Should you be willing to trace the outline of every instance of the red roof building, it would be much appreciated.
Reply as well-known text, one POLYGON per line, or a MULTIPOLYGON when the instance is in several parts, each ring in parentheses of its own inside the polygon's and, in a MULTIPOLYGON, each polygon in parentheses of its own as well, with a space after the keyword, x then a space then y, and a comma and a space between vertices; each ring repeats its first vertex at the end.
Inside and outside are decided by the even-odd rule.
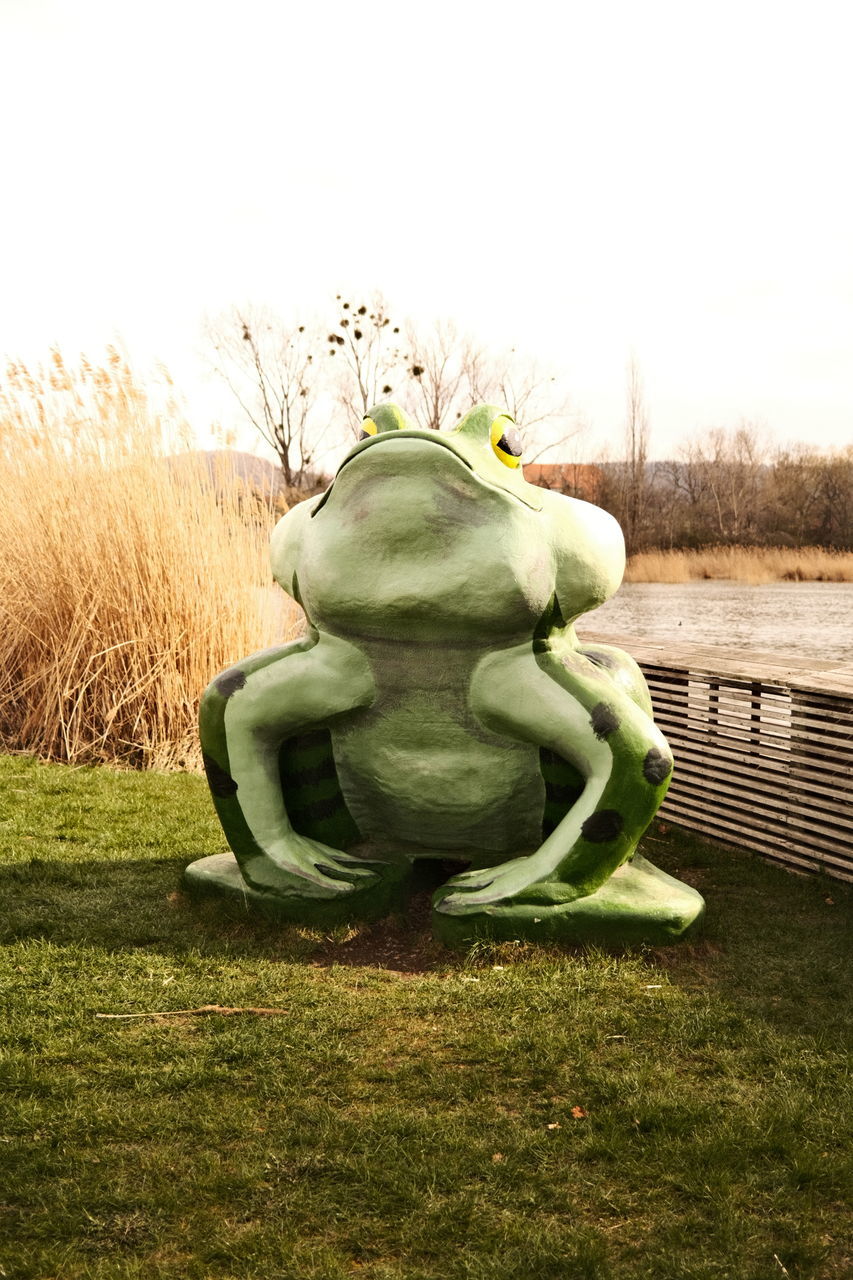
POLYGON ((524 466, 524 476, 527 481, 540 487, 555 490, 594 503, 599 501, 603 485, 603 473, 597 465, 578 463, 532 463, 524 466))

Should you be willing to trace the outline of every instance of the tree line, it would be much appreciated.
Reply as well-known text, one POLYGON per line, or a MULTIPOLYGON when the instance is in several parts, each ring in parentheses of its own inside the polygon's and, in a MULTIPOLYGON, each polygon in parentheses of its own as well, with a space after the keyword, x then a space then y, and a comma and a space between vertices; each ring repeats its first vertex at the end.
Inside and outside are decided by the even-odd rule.
MULTIPOLYGON (((337 296, 327 316, 289 324, 270 309, 235 307, 206 324, 213 368, 230 388, 246 416, 277 454, 288 491, 308 490, 322 480, 320 463, 341 424, 354 437, 371 405, 389 398, 402 405, 420 428, 449 430, 474 403, 491 402, 505 407, 523 431, 526 463, 558 455, 582 430, 565 385, 556 373, 531 362, 514 350, 495 353, 446 322, 423 328, 397 318, 380 293, 365 298, 337 296)), ((575 468, 585 473, 583 485, 573 491, 602 505, 622 523, 629 552, 658 548, 693 548, 711 545, 817 545, 853 550, 853 446, 826 451, 808 443, 773 449, 757 424, 745 421, 732 428, 719 427, 689 435, 670 460, 649 459, 649 418, 639 363, 632 357, 627 367, 625 416, 621 456, 575 468)))
POLYGON ((826 451, 804 444, 770 449, 755 424, 744 423, 732 429, 715 428, 689 438, 672 460, 645 462, 640 470, 625 460, 602 464, 596 501, 614 514, 624 528, 629 552, 661 548, 687 549, 715 545, 773 546, 820 546, 842 550, 853 550, 853 446, 826 451))
POLYGON ((366 298, 337 296, 329 315, 288 323, 269 308, 236 307, 206 322, 206 336, 213 369, 230 389, 248 420, 277 454, 287 488, 309 488, 315 480, 325 452, 340 442, 340 427, 353 438, 370 407, 385 399, 401 404, 419 428, 449 430, 475 403, 497 403, 525 428, 525 456, 531 461, 566 444, 580 429, 566 388, 557 373, 522 357, 515 349, 495 352, 445 321, 422 327, 396 317, 380 293, 366 298))

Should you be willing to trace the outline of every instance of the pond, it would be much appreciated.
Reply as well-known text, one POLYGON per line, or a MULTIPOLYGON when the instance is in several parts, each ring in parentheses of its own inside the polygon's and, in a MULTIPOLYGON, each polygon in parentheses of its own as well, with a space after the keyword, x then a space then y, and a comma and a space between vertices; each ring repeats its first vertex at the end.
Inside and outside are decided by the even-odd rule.
POLYGON ((789 582, 751 585, 728 581, 699 581, 675 584, 625 583, 613 599, 580 621, 577 633, 636 637, 638 641, 709 644, 778 652, 781 658, 786 654, 853 662, 853 583, 789 582))

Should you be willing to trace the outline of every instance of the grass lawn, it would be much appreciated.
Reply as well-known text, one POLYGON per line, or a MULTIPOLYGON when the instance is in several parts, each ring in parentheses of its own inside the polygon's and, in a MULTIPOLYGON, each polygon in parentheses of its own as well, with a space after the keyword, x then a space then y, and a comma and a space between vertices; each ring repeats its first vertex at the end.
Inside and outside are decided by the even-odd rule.
POLYGON ((0 759, 2 1078, 0 1144, 0 1277, 72 1280, 81 1277, 433 1280, 774 1280, 851 1276, 850 887, 823 878, 801 878, 655 823, 643 847, 652 860, 700 888, 709 903, 706 931, 694 944, 663 950, 561 952, 511 944, 447 953, 429 938, 425 891, 414 900, 412 918, 327 937, 273 926, 182 895, 179 876, 187 861, 225 847, 201 778, 49 766, 6 756, 0 759), (285 1013, 106 1019, 96 1015, 196 1008, 207 1004, 281 1009, 285 1013))

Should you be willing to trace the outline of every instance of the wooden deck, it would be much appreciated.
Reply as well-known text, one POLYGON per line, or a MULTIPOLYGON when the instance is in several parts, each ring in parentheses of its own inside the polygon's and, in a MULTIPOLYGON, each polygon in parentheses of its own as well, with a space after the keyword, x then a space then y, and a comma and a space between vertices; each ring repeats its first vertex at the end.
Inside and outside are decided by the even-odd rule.
POLYGON ((660 815, 731 844, 743 846, 799 871, 823 871, 830 876, 853 881, 853 664, 836 661, 716 647, 639 642, 627 636, 584 634, 583 638, 614 644, 630 653, 641 665, 651 690, 656 720, 673 749, 676 765, 673 780, 660 815))

